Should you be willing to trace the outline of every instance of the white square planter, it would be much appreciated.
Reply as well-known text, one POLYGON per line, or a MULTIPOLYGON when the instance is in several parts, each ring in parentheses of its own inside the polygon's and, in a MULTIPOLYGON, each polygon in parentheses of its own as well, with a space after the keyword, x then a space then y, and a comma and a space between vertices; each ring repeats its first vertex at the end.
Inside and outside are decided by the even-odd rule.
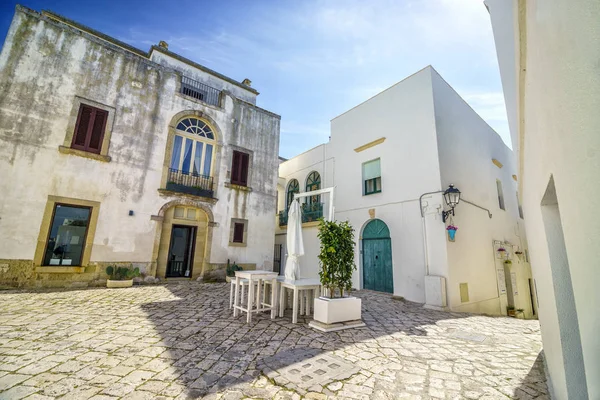
POLYGON ((319 322, 326 324, 332 324, 352 321, 361 320, 361 299, 356 297, 336 298, 332 299, 321 297, 314 300, 314 319, 319 322))

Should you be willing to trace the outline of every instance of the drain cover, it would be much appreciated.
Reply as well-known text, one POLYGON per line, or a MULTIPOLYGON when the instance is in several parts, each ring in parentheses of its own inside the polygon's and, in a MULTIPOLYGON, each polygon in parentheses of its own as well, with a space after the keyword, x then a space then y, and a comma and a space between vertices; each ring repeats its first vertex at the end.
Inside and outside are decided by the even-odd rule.
POLYGON ((456 330, 458 331, 453 331, 450 335, 450 337, 458 339, 477 342, 482 342, 486 340, 487 336, 465 331, 460 331, 456 330))
POLYGON ((261 369, 267 370, 266 375, 278 382, 284 382, 286 387, 296 389, 302 389, 306 390, 316 385, 324 386, 334 381, 348 378, 359 371, 359 368, 339 357, 325 353, 317 349, 295 349, 281 352, 271 357, 266 358, 261 361, 261 369))

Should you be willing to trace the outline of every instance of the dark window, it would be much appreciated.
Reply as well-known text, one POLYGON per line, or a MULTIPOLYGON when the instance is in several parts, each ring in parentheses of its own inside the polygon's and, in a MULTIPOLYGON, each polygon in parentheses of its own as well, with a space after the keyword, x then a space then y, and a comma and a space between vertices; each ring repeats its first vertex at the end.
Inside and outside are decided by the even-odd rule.
POLYGON ((91 208, 71 205, 58 204, 55 206, 43 262, 43 266, 80 266, 82 254, 84 249, 88 226, 91 212, 91 208))
POLYGON ((99 154, 101 150, 108 112, 88 105, 81 104, 78 116, 72 143, 71 148, 99 154))
POLYGON ((370 179, 364 181, 364 186, 365 184, 364 191, 365 195, 367 195, 381 192, 381 179, 382 178, 379 177, 370 179))
POLYGON ((499 206, 500 209, 505 210, 505 204, 504 200, 502 183, 500 180, 496 180, 497 185, 497 189, 499 206))
POLYGON ((291 204, 294 199, 294 194, 300 192, 299 187, 299 182, 295 179, 293 179, 289 182, 287 192, 286 209, 290 209, 289 208, 291 204))
POLYGON ((244 243, 244 223, 234 223, 233 242, 236 243, 244 243))
POLYGON ((234 151, 232 160, 231 183, 243 186, 247 186, 248 178, 249 154, 237 151, 234 151))

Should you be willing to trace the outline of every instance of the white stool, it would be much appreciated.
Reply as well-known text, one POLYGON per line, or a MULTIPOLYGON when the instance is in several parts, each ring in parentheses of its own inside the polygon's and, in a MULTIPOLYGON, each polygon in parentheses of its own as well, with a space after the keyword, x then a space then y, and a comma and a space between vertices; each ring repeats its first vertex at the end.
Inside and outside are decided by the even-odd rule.
MULTIPOLYGON (((235 279, 234 277, 231 281, 230 296, 229 308, 232 309, 233 307, 235 288, 236 284, 235 283, 235 279)), ((240 279, 241 293, 242 302, 245 296, 245 287, 248 286, 248 279, 240 279)), ((254 284, 256 285, 258 282, 255 281, 254 284)))

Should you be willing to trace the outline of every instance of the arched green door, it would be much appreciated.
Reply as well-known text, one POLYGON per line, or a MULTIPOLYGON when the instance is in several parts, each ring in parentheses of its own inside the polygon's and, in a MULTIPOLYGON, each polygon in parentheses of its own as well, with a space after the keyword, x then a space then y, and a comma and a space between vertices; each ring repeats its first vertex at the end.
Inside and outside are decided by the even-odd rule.
POLYGON ((391 241, 389 229, 385 223, 377 218, 368 223, 363 232, 362 238, 363 248, 363 285, 364 289, 393 293, 393 271, 391 241))

